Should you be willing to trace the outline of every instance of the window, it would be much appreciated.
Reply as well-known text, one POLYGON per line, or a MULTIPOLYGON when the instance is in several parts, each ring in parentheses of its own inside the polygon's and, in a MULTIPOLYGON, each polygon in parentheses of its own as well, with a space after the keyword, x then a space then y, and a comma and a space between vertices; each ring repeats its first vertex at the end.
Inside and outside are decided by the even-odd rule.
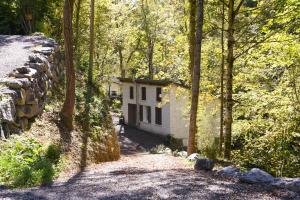
POLYGON ((132 89, 134 89, 131 85, 130 87, 130 99, 133 99, 134 97, 134 90, 132 89))
POLYGON ((148 123, 151 123, 151 107, 149 106, 146 107, 147 113, 147 119, 148 123))
POLYGON ((162 109, 157 107, 155 109, 155 122, 157 125, 161 125, 162 123, 162 109))
POLYGON ((139 115, 140 121, 143 121, 143 107, 141 104, 139 107, 139 115))
POLYGON ((146 100, 146 87, 143 87, 141 88, 142 92, 142 98, 141 96, 142 100, 146 100))
POLYGON ((158 88, 156 88, 156 99, 159 103, 161 100, 161 95, 162 91, 160 87, 158 88))

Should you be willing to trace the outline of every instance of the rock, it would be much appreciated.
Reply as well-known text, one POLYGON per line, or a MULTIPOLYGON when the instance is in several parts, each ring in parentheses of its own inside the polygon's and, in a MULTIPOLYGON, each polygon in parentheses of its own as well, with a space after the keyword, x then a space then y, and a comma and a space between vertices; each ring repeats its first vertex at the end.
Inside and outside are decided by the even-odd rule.
POLYGON ((239 179, 242 182, 254 184, 252 183, 270 183, 274 181, 274 177, 268 173, 262 170, 257 168, 253 168, 248 172, 240 176, 239 179))
POLYGON ((23 117, 30 118, 31 118, 38 115, 42 110, 42 107, 41 106, 37 104, 34 104, 32 105, 18 106, 17 109, 17 116, 21 118, 23 117))
POLYGON ((16 90, 18 97, 16 101, 16 104, 19 105, 24 105, 26 100, 26 93, 24 89, 22 88, 18 90, 16 90))
POLYGON ((0 116, 1 122, 7 122, 14 123, 14 122, 16 118, 16 110, 14 102, 11 98, 5 98, 7 99, 2 99, 0 102, 0 116))
POLYGON ((167 148, 164 149, 164 153, 168 155, 172 155, 172 150, 171 149, 167 147, 167 148))
POLYGON ((39 72, 45 72, 43 73, 47 72, 48 68, 48 66, 46 64, 42 63, 29 63, 29 67, 35 69, 39 72))
POLYGON ((136 150, 143 152, 146 152, 146 149, 142 146, 141 145, 137 145, 136 148, 136 150))
POLYGON ((228 166, 226 167, 225 167, 218 171, 218 174, 221 174, 227 176, 232 176, 238 172, 240 172, 240 169, 233 166, 228 166))
POLYGON ((186 158, 187 156, 187 152, 185 151, 179 151, 181 152, 177 152, 175 156, 184 157, 186 158))
POLYGON ((296 179, 286 185, 286 188, 290 190, 295 192, 300 193, 300 178, 296 179))
POLYGON ((190 161, 196 161, 197 158, 200 158, 200 155, 198 153, 194 153, 190 155, 186 158, 190 161))
MULTIPOLYGON (((29 79, 33 78, 37 78, 39 74, 37 70, 35 69, 29 68, 25 68, 28 70, 27 73, 20 73, 19 71, 15 70, 9 74, 9 77, 22 78, 29 78, 29 79)), ((24 72, 26 71, 21 71, 24 72)))
POLYGON ((214 161, 206 158, 202 158, 200 159, 196 159, 196 164, 195 162, 194 169, 197 170, 202 170, 211 171, 213 169, 214 165, 214 161))
POLYGON ((16 89, 25 88, 29 87, 31 83, 30 82, 27 78, 16 79, 14 78, 0 78, 0 83, 4 84, 8 87, 12 89, 16 89))

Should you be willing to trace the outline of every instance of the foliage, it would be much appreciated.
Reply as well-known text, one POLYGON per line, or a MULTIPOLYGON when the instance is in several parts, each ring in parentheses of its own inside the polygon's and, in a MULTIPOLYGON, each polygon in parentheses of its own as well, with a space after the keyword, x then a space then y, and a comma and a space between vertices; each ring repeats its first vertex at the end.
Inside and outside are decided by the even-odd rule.
POLYGON ((0 183, 12 187, 23 187, 28 186, 41 185, 51 183, 54 177, 58 173, 58 169, 57 165, 60 159, 60 149, 55 145, 49 145, 47 148, 33 139, 20 136, 13 136, 9 141, 1 143, 0 160, 0 183))
POLYGON ((184 149, 183 145, 182 140, 178 139, 175 138, 170 135, 168 135, 165 139, 165 140, 164 144, 168 147, 173 151, 178 150, 176 151, 180 151, 184 149))

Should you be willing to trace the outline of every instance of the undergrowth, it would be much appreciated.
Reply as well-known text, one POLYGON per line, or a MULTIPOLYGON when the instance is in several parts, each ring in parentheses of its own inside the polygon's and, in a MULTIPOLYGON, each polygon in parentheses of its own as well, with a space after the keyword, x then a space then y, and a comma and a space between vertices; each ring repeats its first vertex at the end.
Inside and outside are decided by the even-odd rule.
POLYGON ((39 185, 43 185, 51 183, 54 177, 59 173, 60 169, 60 156, 61 152, 59 147, 53 144, 47 145, 43 145, 39 143, 33 138, 26 138, 26 136, 20 136, 14 135, 8 140, 0 143, 0 184, 10 187, 26 187, 39 185))

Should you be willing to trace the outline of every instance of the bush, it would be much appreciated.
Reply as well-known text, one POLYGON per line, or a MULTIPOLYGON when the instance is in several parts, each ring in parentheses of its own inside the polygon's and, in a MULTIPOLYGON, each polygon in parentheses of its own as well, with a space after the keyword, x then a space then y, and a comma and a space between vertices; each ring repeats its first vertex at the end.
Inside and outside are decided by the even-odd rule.
POLYGON ((165 140, 165 145, 171 149, 173 151, 177 150, 180 151, 184 150, 183 143, 181 139, 174 138, 173 136, 169 135, 168 135, 165 140))
POLYGON ((260 168, 270 173, 275 176, 300 177, 300 144, 299 146, 300 135, 295 133, 286 135, 278 133, 272 133, 267 135, 250 140, 246 143, 244 147, 240 150, 233 151, 233 161, 242 167, 247 168, 251 168, 255 167, 260 168))
POLYGON ((1 144, 0 159, 0 184, 2 184, 11 187, 22 187, 39 185, 46 184, 50 184, 58 170, 56 166, 60 159, 60 151, 58 147, 54 145, 49 145, 46 149, 44 146, 33 139, 29 138, 25 138, 21 136, 14 136, 7 142, 1 144))

